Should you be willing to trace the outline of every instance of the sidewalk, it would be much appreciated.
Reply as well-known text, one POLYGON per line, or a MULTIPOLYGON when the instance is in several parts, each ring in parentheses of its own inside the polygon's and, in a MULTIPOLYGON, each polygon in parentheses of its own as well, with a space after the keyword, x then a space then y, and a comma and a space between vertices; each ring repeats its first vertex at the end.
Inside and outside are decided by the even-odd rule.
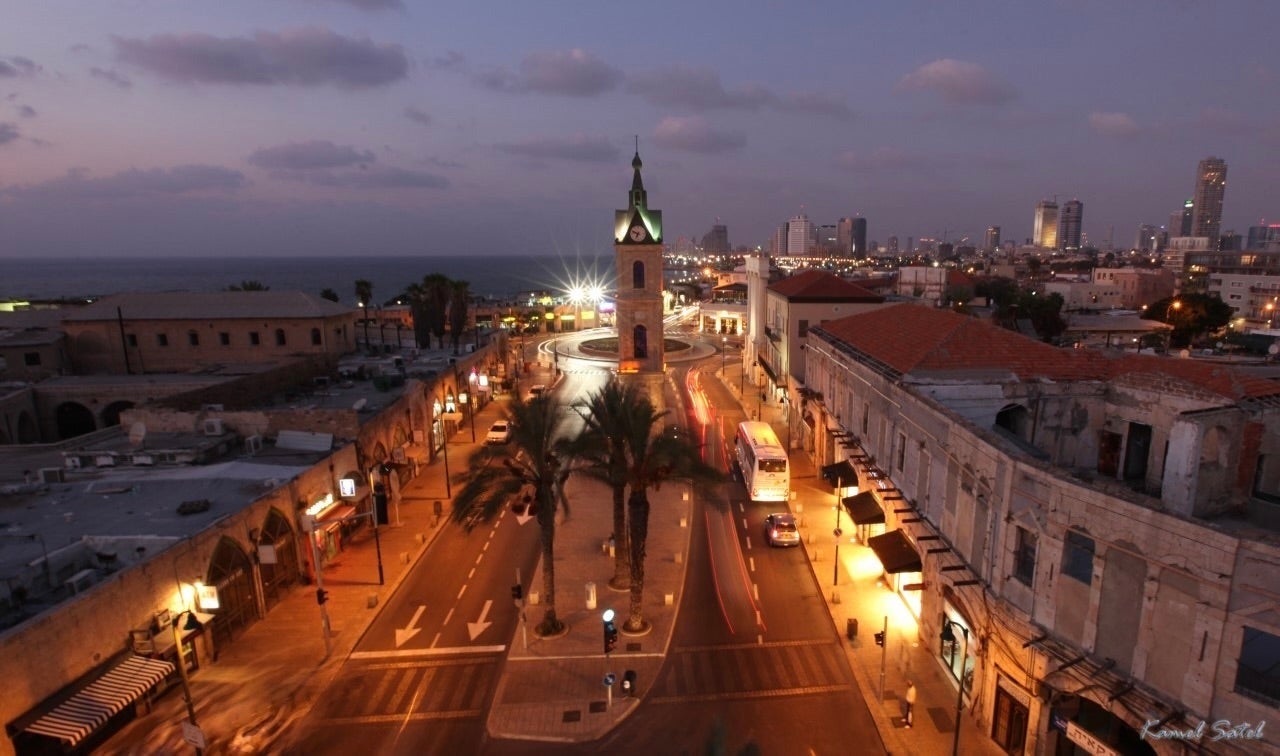
MULTIPOLYGON (((801 450, 790 450, 791 482, 795 497, 792 508, 797 517, 805 549, 839 636, 846 637, 848 619, 856 620, 857 633, 853 641, 844 640, 847 659, 888 751, 893 754, 938 754, 951 752, 955 735, 957 689, 932 651, 933 645, 917 636, 917 623, 898 596, 880 584, 880 565, 870 548, 853 542, 849 535, 855 528, 846 515, 840 522, 845 535, 840 542, 836 561, 837 507, 833 489, 819 477, 808 454, 801 450), (917 693, 912 728, 904 727, 905 699, 908 680, 914 683, 917 693), (888 630, 884 648, 875 645, 872 634, 883 630, 887 618, 888 630)), ((960 720, 959 753, 996 756, 1003 753, 968 713, 968 706, 960 720)), ((787 438, 782 410, 777 402, 764 402, 761 407, 762 419, 771 424, 780 438, 787 438)), ((734 379, 742 373, 733 365, 720 377, 741 398, 741 387, 734 379)))

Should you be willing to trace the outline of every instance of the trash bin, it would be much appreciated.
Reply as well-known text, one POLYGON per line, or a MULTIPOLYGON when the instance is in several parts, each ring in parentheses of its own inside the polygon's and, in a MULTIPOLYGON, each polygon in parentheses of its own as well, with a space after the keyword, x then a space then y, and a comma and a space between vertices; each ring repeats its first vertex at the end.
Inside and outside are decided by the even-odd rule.
POLYGON ((848 640, 852 641, 856 639, 858 627, 858 620, 855 618, 848 618, 846 625, 846 635, 848 640))
POLYGON ((624 673, 621 686, 621 695, 626 696, 635 696, 636 671, 627 669, 624 673))

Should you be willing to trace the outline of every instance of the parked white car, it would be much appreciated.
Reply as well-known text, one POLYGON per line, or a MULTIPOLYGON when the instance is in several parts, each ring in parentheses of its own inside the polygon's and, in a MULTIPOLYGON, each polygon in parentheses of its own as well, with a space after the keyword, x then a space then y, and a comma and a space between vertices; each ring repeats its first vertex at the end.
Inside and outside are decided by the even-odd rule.
POLYGON ((485 444, 507 444, 511 439, 511 424, 507 421, 501 420, 493 423, 487 433, 485 440, 485 444))

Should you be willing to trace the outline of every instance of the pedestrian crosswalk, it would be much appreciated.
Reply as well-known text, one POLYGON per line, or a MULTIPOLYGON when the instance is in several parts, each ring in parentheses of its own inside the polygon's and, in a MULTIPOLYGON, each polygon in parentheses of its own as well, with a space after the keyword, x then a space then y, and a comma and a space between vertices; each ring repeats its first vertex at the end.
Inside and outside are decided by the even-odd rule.
POLYGON ((755 698, 814 694, 848 690, 853 684, 847 663, 838 646, 828 641, 796 641, 730 646, 672 648, 662 673, 650 693, 649 700, 658 703, 755 698))
POLYGON ((327 725, 350 724, 386 724, 410 721, 471 718, 479 717, 488 703, 496 683, 500 656, 484 656, 403 662, 347 663, 333 689, 342 694, 325 696, 312 712, 314 723, 327 725))

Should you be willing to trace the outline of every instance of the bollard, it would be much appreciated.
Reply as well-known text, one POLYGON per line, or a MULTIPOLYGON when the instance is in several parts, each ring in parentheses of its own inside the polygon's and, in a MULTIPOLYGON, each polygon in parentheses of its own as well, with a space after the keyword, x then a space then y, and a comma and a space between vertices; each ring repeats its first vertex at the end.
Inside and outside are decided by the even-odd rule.
POLYGON ((856 639, 858 628, 858 622, 857 618, 851 618, 847 618, 846 625, 846 636, 848 640, 853 641, 856 639))
POLYGON ((682 552, 675 552, 674 559, 675 564, 681 564, 683 561, 683 556, 682 552))
POLYGON ((586 608, 589 610, 594 610, 597 604, 596 585, 594 582, 586 582, 586 608))
POLYGON ((672 606, 674 603, 674 594, 669 592, 664 594, 664 606, 672 606))

